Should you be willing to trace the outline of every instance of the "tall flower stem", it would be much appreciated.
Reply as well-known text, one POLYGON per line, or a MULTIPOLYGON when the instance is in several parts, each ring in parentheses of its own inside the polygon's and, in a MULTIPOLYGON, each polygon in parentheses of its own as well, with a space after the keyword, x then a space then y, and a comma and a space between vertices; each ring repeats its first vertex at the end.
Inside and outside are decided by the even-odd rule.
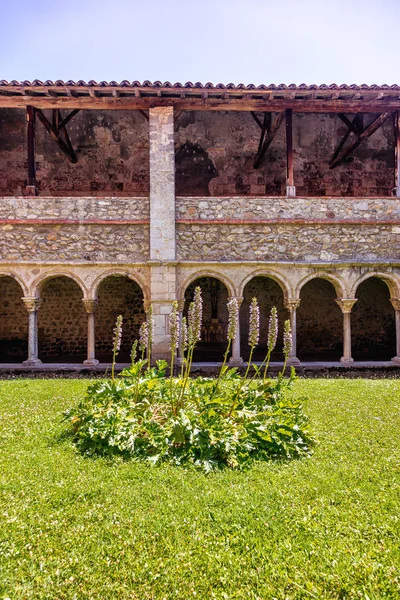
POLYGON ((120 349, 122 336, 122 324, 123 318, 121 314, 117 318, 116 325, 113 331, 114 335, 113 342, 113 349, 112 368, 111 372, 112 382, 115 378, 115 368, 116 358, 120 349))

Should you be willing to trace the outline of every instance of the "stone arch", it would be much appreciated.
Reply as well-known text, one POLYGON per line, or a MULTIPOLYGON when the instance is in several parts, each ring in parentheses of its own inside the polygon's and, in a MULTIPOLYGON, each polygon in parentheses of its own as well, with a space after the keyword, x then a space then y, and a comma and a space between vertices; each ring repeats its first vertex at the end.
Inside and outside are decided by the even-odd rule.
POLYGON ((136 283, 141 289, 143 296, 145 302, 150 300, 150 293, 148 287, 141 276, 136 273, 134 273, 124 270, 109 269, 101 273, 94 281, 89 290, 90 298, 94 299, 98 299, 98 291, 101 284, 104 280, 110 277, 126 277, 130 279, 136 283))
POLYGON ((287 317, 287 311, 285 307, 285 301, 287 297, 288 289, 283 287, 281 282, 276 277, 272 277, 263 270, 261 271, 256 271, 254 276, 247 279, 245 286, 242 288, 243 300, 240 310, 240 323, 241 355, 245 360, 249 358, 250 348, 248 344, 249 324, 249 316, 250 304, 253 297, 257 298, 260 310, 260 341, 253 354, 253 360, 258 361, 263 361, 267 352, 267 340, 269 319, 271 310, 274 305, 277 309, 278 313, 278 324, 279 332, 277 344, 271 358, 274 361, 283 359, 282 348, 282 336, 284 321, 287 317))
POLYGON ((69 270, 59 269, 61 270, 46 272, 41 275, 31 284, 30 289, 30 295, 33 296, 40 297, 43 288, 49 280, 55 278, 64 277, 68 278, 72 280, 78 285, 82 292, 84 298, 88 298, 88 291, 86 286, 82 279, 77 275, 69 270))
POLYGON ((65 272, 47 274, 36 282, 35 292, 42 299, 38 313, 38 334, 39 356, 44 362, 71 363, 81 362, 86 358, 87 344, 87 315, 82 301, 84 297, 84 289, 80 279, 65 272))
POLYGON ((361 283, 365 281, 370 278, 376 278, 381 280, 385 283, 389 290, 390 298, 400 298, 400 278, 395 276, 395 275, 379 271, 371 271, 364 274, 355 280, 351 287, 351 297, 356 298, 357 290, 361 283))
POLYGON ((144 295, 142 287, 130 273, 110 271, 104 277, 98 278, 98 285, 94 289, 97 300, 95 312, 95 338, 96 358, 103 362, 110 362, 112 358, 113 332, 118 314, 123 316, 121 348, 118 357, 118 362, 130 362, 130 354, 133 343, 138 336, 140 326, 145 319, 144 295))
POLYGON ((204 274, 200 277, 194 278, 185 289, 184 304, 183 314, 187 317, 189 305, 193 298, 195 289, 198 285, 202 288, 203 308, 203 315, 201 339, 197 344, 194 354, 194 362, 218 362, 223 360, 223 356, 226 350, 227 342, 228 313, 227 304, 230 293, 225 283, 219 278, 204 274))
POLYGON ((5 270, 6 271, 0 270, 0 277, 9 277, 15 280, 19 285, 22 291, 22 296, 28 296, 29 294, 29 287, 22 277, 11 271, 5 270))
POLYGON ((358 280, 358 285, 354 289, 354 296, 357 300, 352 309, 351 318, 352 346, 352 355, 355 360, 390 360, 396 353, 395 312, 390 300, 397 295, 395 280, 385 278, 375 273, 369 273, 358 280))
POLYGON ((246 286, 251 280, 257 277, 265 277, 274 280, 280 287, 282 291, 285 301, 292 296, 292 287, 288 279, 281 274, 269 269, 258 269, 253 271, 247 276, 242 280, 239 286, 239 296, 243 296, 243 293, 246 286))
POLYGON ((0 307, 0 363, 21 362, 27 358, 28 336, 28 314, 23 302, 22 298, 26 293, 19 279, 12 274, 0 272, 0 296, 1 300, 0 307))
POLYGON ((343 318, 341 310, 336 301, 337 297, 343 297, 344 291, 338 284, 337 280, 314 274, 303 280, 299 292, 300 303, 297 312, 297 357, 303 361, 339 361, 342 355, 343 341, 343 318))
POLYGON ((187 289, 192 283, 198 279, 205 278, 210 278, 217 279, 224 284, 228 291, 229 297, 236 297, 236 291, 235 287, 233 283, 228 277, 221 273, 216 271, 210 270, 201 270, 192 273, 183 281, 179 287, 178 296, 178 301, 183 301, 185 298, 185 293, 187 289))
MULTIPOLYGON (((296 284, 294 298, 300 298, 301 289, 310 281, 316 278, 324 279, 330 282, 335 288, 338 299, 342 298, 346 298, 347 296, 346 287, 345 283, 338 275, 321 271, 322 272, 317 271, 308 275, 303 278, 296 284)), ((351 297, 351 295, 347 297, 351 297)))

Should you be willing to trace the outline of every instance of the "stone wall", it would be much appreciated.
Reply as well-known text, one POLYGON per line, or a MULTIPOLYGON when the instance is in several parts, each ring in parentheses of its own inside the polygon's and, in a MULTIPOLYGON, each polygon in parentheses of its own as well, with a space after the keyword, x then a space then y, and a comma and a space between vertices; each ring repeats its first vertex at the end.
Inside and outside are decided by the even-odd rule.
POLYGON ((46 282, 41 293, 42 302, 38 312, 39 356, 44 360, 49 357, 54 356, 62 357, 77 356, 79 361, 85 357, 87 346, 87 317, 82 300, 83 294, 77 283, 67 277, 55 277, 46 282))
POLYGON ((145 225, 90 225, 86 224, 38 225, 34 224, 24 225, 5 224, 1 226, 0 249, 0 261, 32 261, 58 261, 72 263, 76 261, 101 262, 139 262, 147 260, 149 252, 149 228, 145 225))
POLYGON ((248 344, 249 326, 249 309, 253 297, 257 298, 260 310, 260 339, 258 347, 253 355, 255 360, 263 360, 267 351, 267 340, 269 319, 271 310, 274 305, 277 309, 278 315, 279 337, 276 348, 272 357, 273 360, 282 359, 282 336, 284 320, 289 317, 284 306, 284 300, 283 293, 279 285, 272 279, 265 277, 255 277, 245 285, 243 296, 243 302, 240 311, 241 345, 241 354, 245 359, 249 357, 250 348, 248 344))
POLYGON ((245 261, 249 260, 314 262, 323 261, 335 262, 346 261, 398 261, 400 257, 400 225, 374 225, 312 224, 298 224, 286 223, 264 225, 256 224, 243 225, 225 224, 192 224, 177 224, 177 260, 222 261, 245 261))
POLYGON ((133 342, 138 336, 140 325, 145 319, 143 295, 139 285, 127 277, 109 277, 101 283, 98 295, 98 304, 95 311, 96 333, 96 356, 103 360, 111 360, 113 341, 113 332, 118 314, 123 316, 123 331, 119 361, 129 361, 130 353, 133 342))
POLYGON ((28 322, 28 314, 22 300, 23 293, 18 283, 12 277, 0 277, 0 362, 8 362, 12 361, 19 362, 25 359, 27 354, 28 322))
MULTIPOLYGON (((234 195, 265 195, 276 196, 285 195, 286 181, 286 165, 284 123, 280 128, 260 168, 254 169, 253 163, 256 155, 261 131, 249 112, 232 112, 194 111, 182 113, 176 120, 176 182, 178 195, 209 195, 213 196, 234 195)), ((303 114, 295 113, 293 117, 294 177, 298 195, 315 196, 390 196, 394 183, 393 124, 389 121, 368 139, 364 141, 347 162, 330 171, 328 163, 347 129, 338 116, 333 114, 303 114)), ((371 122, 377 115, 368 115, 367 123, 371 122)))
POLYGON ((334 286, 326 280, 317 277, 305 284, 301 291, 300 298, 301 302, 297 312, 297 356, 302 360, 339 360, 343 354, 343 318, 341 310, 335 300, 337 296, 334 286))
POLYGON ((298 196, 294 198, 274 198, 268 197, 260 198, 248 196, 219 198, 215 197, 177 197, 176 202, 177 219, 184 219, 217 220, 222 222, 228 219, 246 220, 261 219, 304 219, 323 220, 329 223, 338 220, 369 220, 400 219, 400 202, 398 198, 322 198, 306 198, 298 196))
POLYGON ((352 339, 353 357, 357 360, 390 360, 395 354, 395 314, 389 298, 389 291, 385 283, 377 278, 369 278, 358 287, 356 296, 358 300, 352 310, 352 339))
MULTIPOLYGON (((69 123, 67 128, 78 159, 76 165, 70 162, 38 120, 36 127, 36 153, 37 185, 43 195, 81 195, 86 193, 103 195, 107 193, 136 195, 149 194, 149 154, 148 121, 140 111, 115 111, 81 110, 69 123)), ((27 152, 25 111, 13 109, 0 109, 0 194, 9 195, 21 194, 27 182, 27 152)), ((45 111, 51 121, 51 112, 45 111)), ((63 116, 67 115, 69 111, 64 111, 63 116)))

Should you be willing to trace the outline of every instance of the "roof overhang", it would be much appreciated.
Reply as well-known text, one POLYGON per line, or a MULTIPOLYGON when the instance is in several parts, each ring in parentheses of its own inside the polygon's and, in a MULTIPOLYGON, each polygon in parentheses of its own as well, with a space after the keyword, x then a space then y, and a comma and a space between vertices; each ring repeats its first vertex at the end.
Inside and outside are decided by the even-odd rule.
POLYGON ((29 105, 44 109, 48 108, 144 110, 159 106, 174 106, 179 110, 249 111, 278 112, 289 108, 297 112, 378 112, 400 109, 400 85, 394 85, 304 85, 244 85, 200 83, 172 84, 168 82, 118 82, 50 81, 13 81, 9 82, 2 80, 0 84, 0 108, 24 108, 29 105))

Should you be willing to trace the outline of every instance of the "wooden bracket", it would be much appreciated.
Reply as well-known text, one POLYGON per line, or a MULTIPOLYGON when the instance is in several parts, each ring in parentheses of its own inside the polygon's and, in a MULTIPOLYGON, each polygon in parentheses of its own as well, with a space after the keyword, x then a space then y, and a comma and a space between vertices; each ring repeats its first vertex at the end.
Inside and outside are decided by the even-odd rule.
POLYGON ((261 130, 260 139, 257 154, 254 163, 254 167, 255 169, 259 168, 271 144, 283 121, 285 113, 280 111, 273 121, 272 119, 272 115, 269 111, 264 113, 263 121, 261 121, 254 111, 250 113, 261 130))
POLYGON ((371 123, 364 128, 363 117, 363 113, 357 113, 351 122, 344 114, 340 113, 339 114, 340 119, 346 124, 348 128, 342 139, 338 145, 329 163, 329 168, 332 169, 345 162, 346 160, 362 142, 374 133, 392 116, 393 112, 385 112, 376 117, 371 123), (355 141, 345 148, 344 147, 348 138, 352 134, 356 137, 355 141))
POLYGON ((80 111, 76 109, 63 118, 59 109, 52 109, 52 121, 51 123, 40 109, 36 109, 37 116, 43 125, 62 151, 72 163, 77 163, 77 158, 67 131, 66 126, 71 119, 80 111), (60 137, 62 133, 64 137, 60 137))

